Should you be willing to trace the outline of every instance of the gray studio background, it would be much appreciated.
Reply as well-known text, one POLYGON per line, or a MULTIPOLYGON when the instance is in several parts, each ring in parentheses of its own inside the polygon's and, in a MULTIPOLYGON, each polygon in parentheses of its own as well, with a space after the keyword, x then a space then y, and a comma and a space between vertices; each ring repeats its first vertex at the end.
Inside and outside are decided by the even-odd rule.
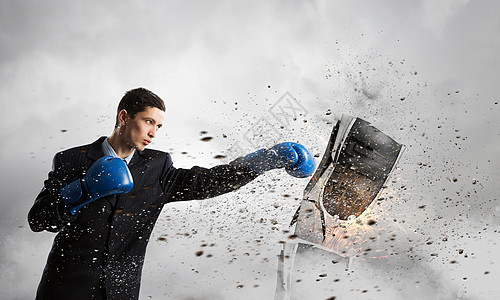
MULTIPOLYGON (((296 284, 296 293, 306 299, 426 299, 495 299, 499 293, 500 207, 498 203, 500 87, 498 83, 500 39, 499 2, 495 1, 155 1, 25 1, 3 0, 0 4, 0 285, 3 299, 33 299, 54 234, 31 232, 25 218, 50 169, 52 157, 59 150, 89 142, 112 132, 116 106, 124 91, 141 86, 151 89, 167 102, 165 125, 151 147, 171 152, 177 167, 213 166, 249 152, 285 140, 301 142, 321 157, 333 125, 343 113, 362 117, 408 147, 385 192, 390 197, 375 209, 377 216, 376 233, 384 237, 368 247, 388 255, 356 258, 349 274, 331 264, 315 271, 317 280, 305 278, 296 284)), ((141 299, 273 299, 276 281, 277 254, 290 233, 285 232, 309 179, 294 179, 279 169, 263 175, 239 191, 203 202, 174 203, 165 207, 151 238, 143 272, 141 299)))

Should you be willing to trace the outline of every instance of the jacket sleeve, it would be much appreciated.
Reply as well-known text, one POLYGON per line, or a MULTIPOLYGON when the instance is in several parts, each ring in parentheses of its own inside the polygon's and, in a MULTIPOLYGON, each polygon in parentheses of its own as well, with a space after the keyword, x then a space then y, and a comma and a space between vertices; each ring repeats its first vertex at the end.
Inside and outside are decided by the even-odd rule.
POLYGON ((205 168, 196 166, 189 169, 178 169, 174 167, 169 154, 168 153, 161 180, 161 184, 169 202, 174 201, 196 200, 210 198, 218 196, 235 190, 255 179, 258 175, 247 167, 239 163, 239 159, 233 161, 228 164, 219 165, 211 168, 205 168))
POLYGON ((44 181, 44 186, 36 199, 34 204, 30 210, 28 216, 28 221, 31 229, 36 232, 46 230, 52 232, 57 232, 63 228, 68 223, 76 219, 76 215, 71 215, 65 206, 60 194, 60 189, 68 183, 64 183, 64 171, 60 152, 54 156, 52 168, 48 175, 48 179, 44 181))

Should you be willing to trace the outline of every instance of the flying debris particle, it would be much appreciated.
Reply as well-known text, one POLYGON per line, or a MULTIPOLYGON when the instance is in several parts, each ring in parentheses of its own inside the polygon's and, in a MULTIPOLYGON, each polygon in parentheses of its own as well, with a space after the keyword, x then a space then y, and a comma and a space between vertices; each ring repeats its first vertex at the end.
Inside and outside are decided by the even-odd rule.
POLYGON ((164 237, 160 237, 156 240, 161 241, 166 241, 168 240, 164 237))
POLYGON ((403 97, 399 99, 401 100, 402 101, 403 101, 407 98, 403 97))
POLYGON ((288 238, 288 239, 292 239, 292 240, 297 238, 297 235, 293 234, 294 235, 290 235, 288 238))
POLYGON ((367 221, 367 224, 371 226, 376 224, 376 221, 372 219, 371 219, 367 221))
POLYGON ((417 208, 421 209, 424 209, 426 206, 427 205, 422 205, 417 208))
POLYGON ((475 180, 474 178, 472 181, 472 184, 476 184, 477 182, 476 178, 475 180))
POLYGON ((236 286, 238 287, 236 288, 240 289, 244 287, 244 285, 241 284, 236 286))
POLYGON ((201 135, 207 134, 209 132, 205 131, 201 131, 200 134, 201 135))
POLYGON ((327 300, 335 300, 336 298, 336 296, 333 296, 326 299, 327 300))
POLYGON ((321 274, 318 276, 323 278, 328 276, 327 275, 326 273, 325 273, 321 274))
POLYGON ((458 262, 456 260, 452 260, 451 259, 450 264, 454 264, 458 262))
POLYGON ((67 132, 67 129, 61 129, 62 134, 63 133, 67 132))
POLYGON ((195 252, 196 257, 197 256, 201 256, 203 253, 204 252, 200 250, 200 251, 195 252))
POLYGON ((485 271, 484 274, 486 275, 490 273, 489 271, 485 271))
POLYGON ((199 139, 204 142, 207 142, 212 140, 214 138, 212 137, 206 137, 199 139))
POLYGON ((215 158, 213 159, 223 159, 227 157, 228 156, 222 155, 217 155, 213 157, 215 158))
POLYGON ((224 138, 227 138, 227 135, 226 134, 222 134, 223 139, 224 138))

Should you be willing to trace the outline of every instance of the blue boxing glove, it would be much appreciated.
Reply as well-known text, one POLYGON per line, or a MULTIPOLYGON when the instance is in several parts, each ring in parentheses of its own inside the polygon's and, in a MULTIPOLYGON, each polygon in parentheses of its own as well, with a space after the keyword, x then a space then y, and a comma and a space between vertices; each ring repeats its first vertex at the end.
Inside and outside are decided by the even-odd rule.
POLYGON ((300 144, 291 142, 284 142, 276 145, 269 149, 261 149, 242 158, 241 162, 257 174, 261 174, 270 170, 284 167, 287 173, 295 177, 302 178, 312 175, 315 169, 315 161, 313 156, 305 147, 300 144))
POLYGON ((130 172, 125 162, 121 159, 117 157, 106 156, 99 159, 88 169, 86 174, 83 178, 76 180, 62 188, 60 193, 65 204, 72 215, 76 215, 77 211, 87 204, 105 196, 128 193, 133 189, 133 180, 130 172))

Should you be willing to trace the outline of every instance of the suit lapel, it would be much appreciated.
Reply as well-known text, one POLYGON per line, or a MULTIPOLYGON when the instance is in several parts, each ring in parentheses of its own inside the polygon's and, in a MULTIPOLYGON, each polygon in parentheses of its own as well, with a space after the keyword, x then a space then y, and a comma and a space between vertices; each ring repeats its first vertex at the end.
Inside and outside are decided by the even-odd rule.
POLYGON ((104 137, 101 137, 97 140, 91 144, 89 145, 89 149, 87 155, 88 158, 94 162, 99 158, 105 155, 104 154, 102 147, 102 144, 106 137, 102 136, 104 137))
POLYGON ((144 175, 146 171, 150 166, 148 159, 145 159, 142 152, 136 150, 128 166, 134 180, 134 184, 137 188, 138 187, 143 184, 144 176, 144 175))

